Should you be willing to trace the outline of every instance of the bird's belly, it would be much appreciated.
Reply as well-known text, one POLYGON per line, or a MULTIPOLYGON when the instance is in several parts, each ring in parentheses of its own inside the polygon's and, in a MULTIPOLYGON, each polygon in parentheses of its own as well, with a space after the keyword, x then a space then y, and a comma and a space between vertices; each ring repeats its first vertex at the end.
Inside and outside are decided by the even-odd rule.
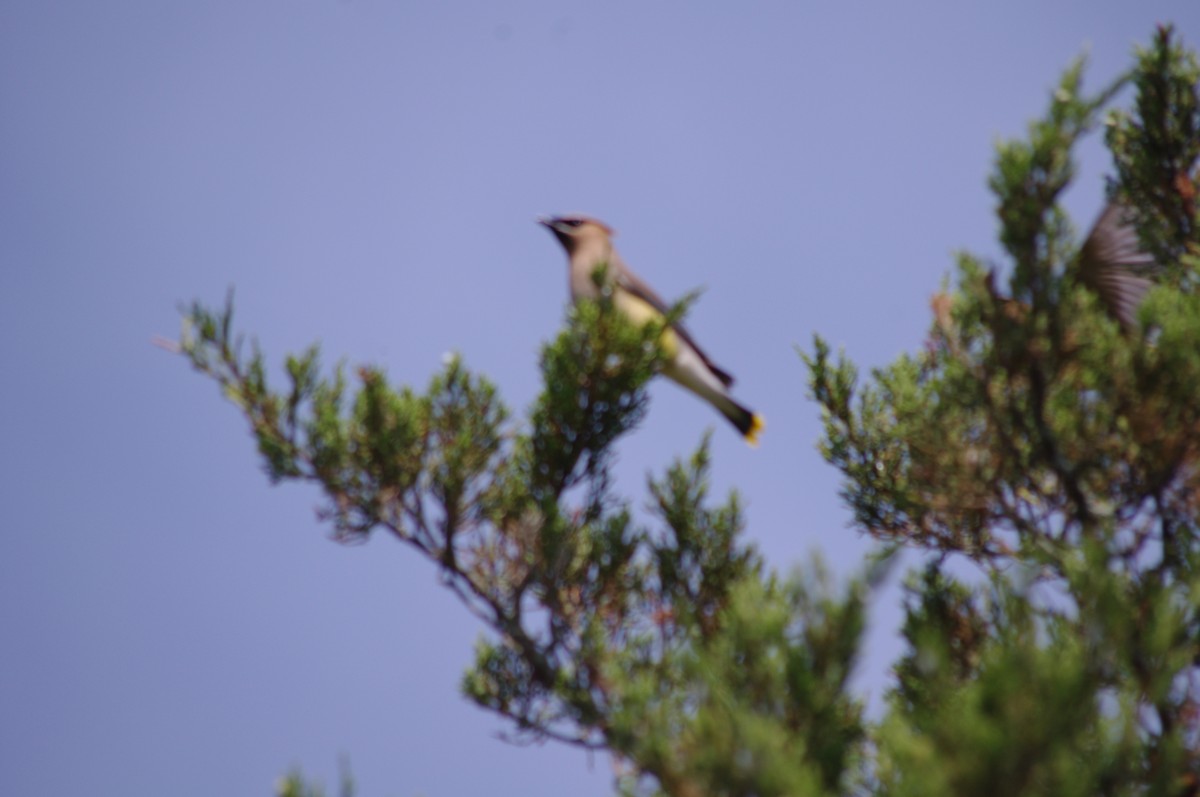
MULTIPOLYGON (((619 312, 635 325, 641 327, 653 321, 658 322, 663 320, 662 312, 647 302, 624 291, 617 291, 614 299, 619 312)), ((674 358, 679 350, 679 339, 675 332, 669 327, 662 332, 660 342, 666 355, 670 358, 674 358)))

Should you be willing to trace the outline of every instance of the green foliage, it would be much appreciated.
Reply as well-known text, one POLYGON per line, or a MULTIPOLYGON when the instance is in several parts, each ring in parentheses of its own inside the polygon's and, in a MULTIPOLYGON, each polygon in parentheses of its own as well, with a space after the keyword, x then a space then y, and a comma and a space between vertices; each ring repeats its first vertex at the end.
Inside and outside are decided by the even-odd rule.
MULTIPOLYGON (((322 784, 305 779, 299 771, 294 770, 278 782, 276 789, 276 797, 326 797, 326 792, 322 784)), ((355 784, 347 763, 342 763, 338 793, 339 797, 354 797, 355 789, 355 784)))
MULTIPOLYGON (((374 368, 322 370, 316 347, 285 361, 282 388, 273 387, 263 355, 232 332, 232 302, 216 313, 198 304, 189 308, 182 350, 196 368, 215 379, 248 420, 270 479, 315 482, 327 497, 322 512, 345 542, 383 530, 426 557, 485 630, 461 685, 468 698, 509 720, 514 741, 554 740, 612 754, 623 795, 1192 795, 1200 792, 1200 548, 1196 516, 1200 500, 1200 293, 1195 288, 1200 245, 1194 201, 1200 125, 1196 59, 1164 28, 1124 79, 1092 96, 1084 94, 1082 61, 1069 68, 1025 139, 1001 145, 992 181, 1007 262, 1003 271, 962 253, 953 287, 935 296, 927 347, 861 379, 855 365, 818 337, 805 359, 825 427, 820 450, 845 476, 843 493, 859 528, 888 542, 887 550, 839 590, 817 563, 784 579, 740 538, 744 519, 736 493, 719 503, 710 498, 708 440, 648 483, 649 509, 641 516, 611 490, 612 444, 646 413, 645 383, 662 367, 661 326, 631 327, 605 298, 579 304, 541 356, 544 388, 519 424, 489 381, 452 357, 424 390, 394 387, 374 368), (1073 145, 1104 122, 1118 171, 1111 198, 1129 207, 1156 286, 1138 308, 1136 324, 1112 318, 1058 198, 1074 175, 1073 145), (907 580, 903 654, 883 717, 868 724, 848 685, 860 649, 870 593, 901 545, 928 552, 925 567, 907 580), (1137 91, 1133 112, 1103 114, 1128 81, 1137 91)), ((279 789, 288 796, 322 793, 294 774, 279 789)))
POLYGON ((845 690, 865 620, 862 584, 838 598, 829 584, 797 578, 781 584, 739 538, 743 523, 737 495, 713 506, 708 493, 708 443, 650 483, 650 523, 642 523, 610 490, 611 443, 639 421, 646 410, 645 384, 662 364, 661 326, 632 327, 603 299, 574 307, 564 330, 541 353, 545 387, 530 409, 525 429, 513 423, 494 386, 453 357, 423 392, 391 388, 380 371, 362 368, 352 395, 342 365, 322 376, 316 348, 286 361, 284 389, 273 390, 257 345, 246 355, 233 329, 231 301, 219 312, 191 306, 182 348, 195 367, 214 378, 249 420, 271 480, 298 479, 317 483, 328 499, 322 513, 347 542, 383 529, 439 566, 444 582, 489 629, 462 681, 465 695, 511 721, 515 741, 550 739, 613 753, 624 769, 618 786, 631 794, 658 787, 669 794, 836 793, 864 736, 859 707, 845 690))
POLYGON ((1159 283, 1139 308, 1137 328, 1121 329, 1092 291, 1067 218, 1056 202, 1074 172, 1070 151, 1080 136, 1096 127, 1120 83, 1093 97, 1083 96, 1078 63, 1060 82, 1045 117, 1031 126, 1028 139, 1001 145, 993 178, 1004 245, 1010 257, 1006 292, 999 289, 1000 274, 969 254, 960 255, 955 290, 933 297, 934 320, 926 350, 878 370, 862 385, 855 367, 818 338, 806 362, 826 426, 821 450, 846 476, 843 491, 860 527, 882 539, 964 558, 982 568, 983 584, 956 581, 937 563, 910 584, 905 633, 910 652, 900 663, 889 712, 877 730, 876 791, 899 794, 1193 794, 1200 785, 1200 671, 1198 507, 1200 503, 1200 299, 1195 292, 1199 245, 1194 203, 1200 125, 1196 61, 1165 28, 1137 59, 1135 113, 1109 116, 1108 139, 1119 171, 1111 195, 1132 208, 1143 251, 1155 256, 1147 273, 1159 283))
POLYGON ((1137 742, 1128 701, 1111 683, 1104 666, 1070 618, 1039 611, 1036 602, 1005 579, 995 578, 984 595, 970 590, 931 566, 921 581, 909 584, 908 621, 904 630, 910 651, 898 668, 899 684, 893 694, 891 711, 879 728, 881 794, 977 795, 1128 793, 1115 785, 1136 783, 1130 754, 1137 742))
POLYGON ((1134 208, 1143 244, 1165 268, 1161 280, 1191 292, 1195 287, 1196 264, 1195 257, 1196 184, 1193 167, 1200 155, 1200 105, 1195 88, 1200 81, 1200 66, 1194 53, 1172 44, 1169 29, 1159 29, 1153 48, 1138 50, 1138 67, 1133 75, 1137 90, 1135 113, 1115 111, 1110 118, 1106 139, 1112 151, 1117 172, 1117 191, 1134 208), (1190 253, 1194 257, 1189 261, 1182 259, 1190 253))

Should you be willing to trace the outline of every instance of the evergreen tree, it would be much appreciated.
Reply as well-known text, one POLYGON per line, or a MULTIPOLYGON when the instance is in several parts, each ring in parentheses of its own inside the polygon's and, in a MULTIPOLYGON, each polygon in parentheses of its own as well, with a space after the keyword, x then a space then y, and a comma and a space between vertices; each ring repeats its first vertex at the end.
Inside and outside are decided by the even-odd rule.
MULTIPOLYGON (((1195 288, 1200 256, 1194 201, 1200 130, 1196 59, 1164 28, 1128 76, 1093 97, 1082 93, 1080 62, 1067 71, 1027 139, 1002 145, 992 183, 1009 265, 1000 269, 963 254, 954 286, 937 295, 928 346, 859 382, 854 366, 818 339, 806 362, 825 420, 824 455, 845 474, 844 494, 859 528, 889 543, 927 550, 928 564, 908 580, 904 634, 908 643, 884 717, 869 724, 847 683, 862 643, 866 599, 889 559, 881 554, 839 590, 817 564, 792 577, 779 577, 743 539, 738 496, 715 502, 708 493, 708 441, 648 484, 655 517, 642 523, 610 486, 611 445, 644 416, 646 383, 661 366, 660 326, 630 327, 603 298, 578 305, 540 358, 545 385, 524 422, 516 422, 492 383, 454 358, 423 390, 391 387, 378 369, 322 371, 316 347, 286 361, 286 385, 275 389, 256 345, 247 352, 232 328, 232 308, 189 307, 182 350, 195 367, 214 378, 249 421, 270 479, 315 482, 326 496, 323 513, 343 541, 384 531, 429 559, 461 602, 491 631, 462 680, 468 697, 509 720, 514 738, 549 739, 614 755, 621 793, 683 795, 946 794, 1194 794, 1199 792, 1200 547, 1196 538, 1200 479, 1200 306, 1195 288), (1154 284, 1129 327, 1108 314, 1084 272, 1071 225, 1056 201, 1073 176, 1072 146, 1103 122, 1116 165, 1112 197, 1132 212, 1154 284), (1105 112, 1113 96, 1130 79, 1138 91, 1133 113, 1105 112), (948 561, 977 565, 973 579, 948 561)), ((293 775, 281 787, 289 794, 320 793, 293 775)))
POLYGON ((860 528, 883 539, 939 554, 912 585, 904 632, 909 643, 887 716, 875 733, 874 792, 890 794, 1195 794, 1199 786, 1200 710, 1196 663, 1200 648, 1200 545, 1196 535, 1200 494, 1200 301, 1194 289, 1200 258, 1194 201, 1200 128, 1196 60, 1163 28, 1133 71, 1135 113, 1103 112, 1126 78, 1092 98, 1081 93, 1081 63, 1067 70, 1044 118, 1031 125, 1027 140, 1001 145, 992 181, 1006 254, 1008 291, 997 288, 1002 273, 967 253, 959 256, 957 285, 934 298, 934 321, 926 350, 877 371, 860 387, 853 366, 818 338, 809 362, 812 388, 825 414, 824 454, 846 475, 844 495, 860 528), (1072 145, 1103 121, 1117 167, 1110 200, 1131 210, 1154 285, 1125 328, 1092 288, 1070 224, 1056 201, 1073 176, 1072 145), (981 568, 983 586, 969 586, 947 575, 941 563, 956 554, 981 568))

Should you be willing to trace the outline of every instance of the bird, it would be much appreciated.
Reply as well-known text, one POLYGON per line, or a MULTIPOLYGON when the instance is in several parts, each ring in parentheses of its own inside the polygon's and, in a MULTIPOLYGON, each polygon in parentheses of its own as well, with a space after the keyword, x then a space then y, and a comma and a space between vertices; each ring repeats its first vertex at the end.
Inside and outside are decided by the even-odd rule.
MULTIPOLYGON (((594 218, 578 215, 540 217, 536 220, 551 232, 566 251, 569 268, 569 289, 573 302, 599 298, 601 290, 592 277, 601 266, 605 266, 605 277, 612 292, 614 308, 638 326, 664 317, 670 309, 667 303, 644 281, 630 269, 613 245, 614 230, 606 224, 594 218)), ((663 368, 664 375, 712 405, 739 431, 749 445, 757 447, 759 435, 765 425, 762 416, 733 399, 730 392, 735 379, 728 372, 716 365, 681 323, 672 323, 664 331, 661 342, 667 360, 663 368)))
POLYGON ((1135 328, 1137 309, 1154 283, 1150 277, 1161 269, 1153 256, 1142 248, 1132 221, 1130 209, 1120 201, 1109 200, 1080 249, 1077 266, 1081 281, 1098 295, 1104 308, 1125 330, 1135 328))
MULTIPOLYGON (((1137 328, 1137 310, 1163 270, 1156 258, 1141 246, 1129 206, 1117 199, 1110 199, 1105 205, 1072 262, 1072 267, 1080 283, 1097 295, 1104 310, 1127 334, 1137 328)), ((1000 303, 1011 318, 1018 319, 1026 317, 1029 307, 1022 302, 1001 296, 996 287, 997 271, 993 268, 987 276, 987 287, 994 300, 1000 303)), ((932 297, 931 304, 938 326, 945 332, 953 328, 950 314, 953 300, 943 290, 932 297)))

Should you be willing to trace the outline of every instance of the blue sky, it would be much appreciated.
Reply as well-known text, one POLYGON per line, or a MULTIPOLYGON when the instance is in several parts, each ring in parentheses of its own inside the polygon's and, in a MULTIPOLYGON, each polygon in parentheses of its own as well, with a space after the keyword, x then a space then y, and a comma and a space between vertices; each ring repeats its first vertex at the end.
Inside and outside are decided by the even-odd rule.
MULTIPOLYGON (((626 259, 667 297, 706 287, 688 323, 714 359, 739 376, 737 395, 768 418, 762 448, 750 451, 709 408, 668 383, 654 385, 648 421, 620 444, 619 487, 642 506, 644 476, 688 451, 714 426, 714 489, 739 488, 748 504, 749 536, 782 571, 818 550, 846 575, 871 545, 848 527, 836 476, 813 449, 820 427, 794 347, 818 331, 868 366, 921 346, 930 298, 958 248, 1000 258, 985 180, 996 140, 1020 134, 1069 60, 1089 47, 1092 88, 1119 74, 1158 21, 1174 21, 1193 47, 1200 41, 1200 6, 1194 2, 826 3, 388 3, 381 0, 226 2, 8 0, 0 9, 0 409, 0 792, 8 794, 266 794, 290 765, 333 782, 339 755, 348 755, 364 795, 609 794, 608 762, 555 746, 514 748, 494 738, 504 725, 460 698, 457 684, 480 630, 439 586, 432 568, 383 536, 362 547, 336 546, 312 514, 319 496, 303 486, 268 487, 244 423, 211 385, 149 341, 178 331, 178 303, 199 298, 216 304, 235 285, 240 322, 276 358, 319 339, 329 357, 384 366, 395 381, 424 384, 449 350, 497 381, 511 406, 525 408, 537 391, 536 348, 560 326, 567 298, 564 259, 534 215, 581 210, 612 223, 626 259)), ((880 596, 858 688, 876 706, 895 654, 896 589, 880 596)), ((1080 151, 1080 178, 1065 200, 1082 229, 1098 214, 1108 159, 1095 136, 1080 151)))

